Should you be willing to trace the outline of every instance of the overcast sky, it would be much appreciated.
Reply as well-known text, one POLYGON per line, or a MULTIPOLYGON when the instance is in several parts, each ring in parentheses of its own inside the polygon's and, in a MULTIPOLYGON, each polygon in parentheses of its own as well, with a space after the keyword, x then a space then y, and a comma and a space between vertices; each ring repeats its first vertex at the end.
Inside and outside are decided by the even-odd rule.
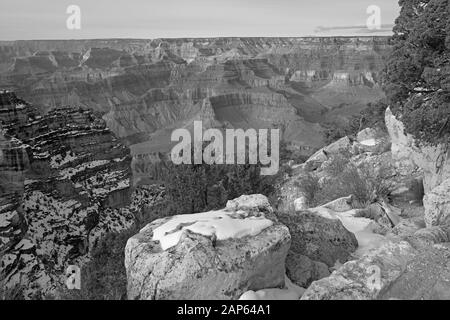
POLYGON ((7 0, 0 0, 0 40, 35 39, 123 38, 197 37, 243 36, 308 36, 351 35, 389 35, 395 19, 399 12, 397 0, 181 0, 7 0), (365 11, 369 5, 378 5, 381 10, 382 30, 373 32, 364 27, 369 16, 365 11), (66 26, 66 21, 69 16, 66 12, 67 7, 72 4, 81 7, 81 30, 69 30, 66 26))

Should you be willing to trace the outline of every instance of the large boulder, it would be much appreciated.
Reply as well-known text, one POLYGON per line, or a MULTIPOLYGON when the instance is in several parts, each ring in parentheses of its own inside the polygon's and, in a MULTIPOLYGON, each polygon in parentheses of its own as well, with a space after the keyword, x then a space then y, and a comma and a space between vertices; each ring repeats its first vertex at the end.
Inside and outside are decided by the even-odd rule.
POLYGON ((443 183, 436 187, 426 194, 423 200, 425 211, 425 222, 428 227, 441 225, 450 222, 450 179, 446 179, 443 183))
POLYGON ((125 251, 125 264, 127 272, 128 286, 128 299, 237 299, 245 292, 251 290, 255 291, 266 288, 283 288, 285 279, 285 260, 290 244, 290 235, 287 227, 267 217, 264 211, 271 212, 267 199, 261 196, 248 196, 228 203, 227 209, 196 214, 176 216, 157 220, 144 227, 139 233, 128 240, 125 251))
POLYGON ((372 128, 366 128, 357 134, 356 140, 353 144, 352 149, 352 154, 356 155, 357 154, 364 153, 368 152, 377 154, 381 154, 390 150, 390 140, 386 133, 380 131, 372 128))
POLYGON ((293 251, 288 253, 286 260, 286 273, 289 278, 297 285, 305 288, 309 286, 312 282, 326 277, 330 275, 329 268, 327 265, 322 262, 312 260, 305 255, 297 254, 293 251))
POLYGON ((408 242, 402 241, 400 242, 390 242, 377 249, 372 250, 357 260, 350 261, 346 263, 329 277, 313 282, 312 284, 302 296, 301 300, 366 300, 377 299, 382 292, 391 285, 402 275, 408 263, 416 256, 417 252, 408 242))
POLYGON ((264 195, 258 194, 254 194, 252 195, 243 195, 239 197, 232 200, 227 201, 226 208, 234 211, 243 210, 259 210, 267 215, 273 213, 273 210, 269 201, 264 195))
POLYGON ((357 133, 356 140, 361 143, 365 141, 371 140, 375 140, 380 137, 378 131, 372 128, 366 128, 357 133))
POLYGON ((349 137, 346 136, 319 150, 308 159, 305 163, 305 169, 308 171, 312 171, 317 169, 331 156, 339 154, 351 154, 352 142, 349 137))
POLYGON ((342 263, 348 260, 352 252, 356 251, 358 244, 355 235, 348 231, 339 219, 330 219, 309 210, 293 213, 278 213, 278 219, 289 228, 292 239, 291 247, 289 252, 296 255, 304 255, 312 260, 324 263, 329 267, 333 267, 338 260, 342 263))
POLYGON ((381 299, 420 300, 450 300, 450 243, 430 246, 420 251, 416 258, 407 265, 406 269, 394 283, 384 292, 378 297, 381 299))
POLYGON ((352 146, 352 154, 356 155, 358 154, 365 153, 382 154, 390 150, 390 142, 386 139, 370 139, 361 142, 355 141, 352 146))

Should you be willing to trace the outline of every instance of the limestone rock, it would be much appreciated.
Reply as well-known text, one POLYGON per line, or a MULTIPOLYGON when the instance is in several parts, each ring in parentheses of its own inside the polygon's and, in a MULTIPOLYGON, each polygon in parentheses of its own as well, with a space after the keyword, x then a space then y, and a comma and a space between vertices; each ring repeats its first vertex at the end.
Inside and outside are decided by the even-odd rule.
POLYGON ((7 156, 0 159, 0 272, 6 280, 4 286, 10 288, 21 284, 24 288, 23 294, 25 299, 38 298, 48 294, 56 295, 55 288, 64 283, 63 272, 70 263, 81 267, 88 259, 88 253, 107 232, 120 232, 132 226, 140 209, 140 200, 151 202, 152 197, 142 195, 134 204, 130 204, 130 198, 134 201, 135 197, 130 194, 130 149, 121 144, 100 119, 90 110, 76 106, 55 108, 47 113, 38 114, 36 107, 21 99, 13 92, 0 90, 0 121, 6 134, 0 134, 0 153, 7 156))
POLYGON ((377 249, 371 251, 366 254, 357 260, 347 262, 343 266, 326 278, 313 282, 301 298, 301 300, 365 300, 376 299, 383 290, 388 287, 403 274, 408 263, 416 256, 417 252, 408 242, 390 242, 377 249), (373 278, 379 275, 379 279, 373 278))
POLYGON ((351 152, 355 155, 362 153, 367 153, 382 154, 390 150, 391 144, 385 139, 374 139, 372 140, 367 140, 362 142, 358 142, 356 141, 353 143, 351 152))
POLYGON ((446 180, 450 178, 450 154, 444 145, 432 146, 417 146, 414 137, 405 133, 403 123, 396 118, 388 107, 385 116, 385 120, 392 143, 391 152, 392 150, 392 157, 395 162, 397 169, 404 174, 408 174, 412 172, 418 167, 423 171, 424 177, 424 183, 425 193, 427 193, 439 185, 446 180))
POLYGON ((404 124, 396 118, 393 114, 389 107, 386 109, 385 116, 385 121, 388 132, 391 139, 391 146, 392 158, 395 162, 395 165, 400 172, 405 173, 414 171, 417 165, 414 162, 412 158, 414 139, 410 136, 405 134, 404 124))
POLYGON ((351 150, 352 144, 351 140, 346 136, 321 149, 311 156, 306 162, 306 166, 308 171, 313 171, 320 167, 330 156, 338 154, 350 154, 351 150))
POLYGON ((351 195, 351 196, 340 198, 330 202, 322 206, 322 207, 338 212, 342 212, 351 210, 352 209, 353 209, 352 203, 353 205, 355 201, 354 196, 351 195))
POLYGON ((450 179, 447 179, 440 185, 435 188, 431 191, 426 194, 423 200, 425 209, 425 222, 428 227, 433 226, 437 226, 444 223, 449 222, 450 218, 450 179))
POLYGON ((419 252, 415 259, 407 265, 406 269, 390 288, 380 295, 379 299, 392 299, 392 298, 404 300, 450 300, 450 243, 446 243, 427 247, 419 252))
POLYGON ((413 217, 415 218, 404 219, 399 222, 391 231, 392 234, 402 237, 403 236, 407 236, 413 234, 420 229, 425 228, 425 223, 422 217, 413 217))
POLYGON ((290 252, 286 259, 286 271, 288 278, 297 285, 301 287, 307 287, 314 281, 321 279, 330 275, 329 268, 327 265, 322 262, 314 261, 306 256, 301 254, 297 254, 290 252))
POLYGON ((258 194, 251 195, 243 195, 235 199, 227 201, 226 208, 232 210, 236 211, 241 210, 246 210, 257 209, 263 212, 270 213, 274 212, 268 200, 264 195, 258 194))
MULTIPOLYGON (((275 223, 252 236, 238 235, 234 238, 220 240, 185 229, 181 231, 181 237, 176 245, 165 250, 161 246, 153 237, 156 229, 164 225, 176 217, 156 220, 142 229, 139 233, 128 240, 125 252, 125 263, 128 281, 128 299, 237 299, 245 292, 251 290, 255 291, 266 288, 284 288, 285 266, 284 262, 290 245, 290 236, 288 228, 281 224, 275 223)), ((242 217, 253 219, 264 214, 257 207, 268 208, 266 200, 258 196, 245 196, 250 201, 248 207, 242 202, 243 198, 230 202, 229 208, 224 210, 232 215, 236 215, 234 219, 237 224, 242 217), (230 208, 240 208, 235 210, 230 208)), ((179 228, 184 228, 188 224, 182 224, 179 228)), ((199 214, 200 218, 209 213, 199 214)))
POLYGON ((308 210, 294 213, 280 213, 278 216, 281 222, 288 226, 292 239, 290 253, 304 255, 312 260, 322 262, 331 268, 338 259, 341 263, 347 261, 351 253, 355 251, 358 245, 355 236, 344 227, 340 220, 326 218, 308 210))
POLYGON ((369 140, 374 140, 378 138, 378 132, 374 129, 370 128, 366 128, 364 129, 358 133, 356 138, 359 143, 369 140))

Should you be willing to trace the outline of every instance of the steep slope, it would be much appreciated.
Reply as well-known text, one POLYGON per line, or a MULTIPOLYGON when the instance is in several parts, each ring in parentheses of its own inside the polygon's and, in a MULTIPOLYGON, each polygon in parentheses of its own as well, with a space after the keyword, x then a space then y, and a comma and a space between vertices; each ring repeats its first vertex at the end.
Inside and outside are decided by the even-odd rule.
POLYGON ((82 266, 89 258, 89 253, 104 234, 129 228, 134 222, 141 203, 151 202, 153 198, 144 190, 137 190, 132 196, 130 186, 130 164, 131 160, 129 148, 120 144, 101 119, 85 108, 69 107, 54 109, 40 116, 33 106, 20 99, 13 92, 1 91, 0 96, 0 122, 3 128, 0 138, 0 275, 8 288, 18 284, 26 285, 25 298, 39 298, 41 294, 53 293, 56 288, 64 284, 66 267, 71 264, 82 266))

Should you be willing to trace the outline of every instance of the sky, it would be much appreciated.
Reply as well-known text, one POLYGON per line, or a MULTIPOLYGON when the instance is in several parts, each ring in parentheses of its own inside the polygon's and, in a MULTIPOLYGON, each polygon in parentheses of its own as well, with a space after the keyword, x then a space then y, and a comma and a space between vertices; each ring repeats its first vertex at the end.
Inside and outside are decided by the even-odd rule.
POLYGON ((288 37, 311 36, 361 35, 390 35, 394 21, 400 9, 396 0, 178 0, 0 0, 0 40, 55 39, 124 38, 145 38, 214 37, 288 37), (369 30, 366 26, 366 22, 370 15, 366 9, 372 5, 380 7, 381 30, 369 30), (81 12, 80 29, 69 29, 66 22, 71 14, 65 12, 70 5, 77 5, 81 12))

